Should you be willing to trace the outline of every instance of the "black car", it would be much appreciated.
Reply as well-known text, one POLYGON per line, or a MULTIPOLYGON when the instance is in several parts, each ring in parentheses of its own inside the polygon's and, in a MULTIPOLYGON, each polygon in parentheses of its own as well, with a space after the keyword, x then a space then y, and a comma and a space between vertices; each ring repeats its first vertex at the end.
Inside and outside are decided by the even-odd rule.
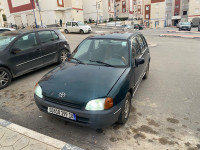
POLYGON ((63 63, 44 76, 36 85, 34 97, 37 105, 41 111, 48 113, 74 123, 89 126, 97 129, 109 126, 116 122, 124 124, 128 119, 131 107, 131 100, 142 80, 148 77, 150 61, 150 53, 147 42, 142 34, 138 33, 125 33, 121 34, 110 34, 106 35, 89 37, 82 42, 75 50, 67 62, 63 63))
POLYGON ((179 26, 179 31, 184 30, 192 31, 191 30, 191 22, 181 22, 179 26))
POLYGON ((143 26, 139 24, 134 24, 134 29, 137 29, 142 30, 143 28, 143 26))
POLYGON ((70 51, 69 45, 66 40, 64 36, 59 30, 47 29, 49 30, 40 29, 36 30, 24 30, 5 32, 0 35, 0 89, 7 87, 10 83, 12 79, 19 76, 32 71, 56 62, 60 63, 66 60, 67 55, 70 51))

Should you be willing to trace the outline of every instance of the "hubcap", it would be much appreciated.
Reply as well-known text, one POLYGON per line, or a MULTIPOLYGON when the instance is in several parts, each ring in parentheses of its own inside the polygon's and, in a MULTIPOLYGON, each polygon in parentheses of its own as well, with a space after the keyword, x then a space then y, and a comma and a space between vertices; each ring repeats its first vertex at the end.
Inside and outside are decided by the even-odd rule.
POLYGON ((63 51, 62 53, 61 51, 61 61, 64 62, 65 62, 65 61, 67 58, 67 51, 63 51))
POLYGON ((125 102, 124 115, 125 118, 127 118, 129 113, 130 105, 128 98, 125 102))
POLYGON ((1 87, 5 86, 8 82, 9 81, 9 77, 7 73, 5 71, 1 70, 0 71, 0 87, 1 87))

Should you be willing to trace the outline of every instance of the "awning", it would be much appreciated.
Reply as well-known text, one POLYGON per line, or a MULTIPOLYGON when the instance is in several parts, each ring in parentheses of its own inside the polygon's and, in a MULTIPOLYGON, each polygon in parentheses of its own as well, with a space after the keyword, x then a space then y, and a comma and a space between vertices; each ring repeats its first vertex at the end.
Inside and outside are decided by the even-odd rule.
POLYGON ((172 20, 181 19, 181 16, 172 16, 172 20))

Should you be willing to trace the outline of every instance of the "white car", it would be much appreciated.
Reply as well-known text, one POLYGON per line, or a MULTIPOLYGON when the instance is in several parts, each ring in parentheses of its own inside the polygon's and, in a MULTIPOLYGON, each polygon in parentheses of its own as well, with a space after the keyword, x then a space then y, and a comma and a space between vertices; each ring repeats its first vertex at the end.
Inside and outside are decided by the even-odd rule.
POLYGON ((83 34, 86 33, 90 33, 92 30, 90 26, 84 24, 84 23, 76 21, 69 21, 71 22, 67 22, 65 26, 64 30, 66 34, 70 32, 74 32, 83 34))
POLYGON ((10 28, 0 28, 0 34, 7 31, 14 31, 16 29, 10 28))

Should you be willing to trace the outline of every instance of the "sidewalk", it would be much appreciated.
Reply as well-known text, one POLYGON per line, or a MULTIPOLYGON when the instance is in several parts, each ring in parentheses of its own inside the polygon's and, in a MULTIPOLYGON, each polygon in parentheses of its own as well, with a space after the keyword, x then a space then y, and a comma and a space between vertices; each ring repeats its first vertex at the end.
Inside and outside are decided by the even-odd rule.
POLYGON ((45 150, 84 150, 80 148, 72 145, 44 135, 28 129, 12 123, 4 120, 0 119, 0 150, 45 150))

